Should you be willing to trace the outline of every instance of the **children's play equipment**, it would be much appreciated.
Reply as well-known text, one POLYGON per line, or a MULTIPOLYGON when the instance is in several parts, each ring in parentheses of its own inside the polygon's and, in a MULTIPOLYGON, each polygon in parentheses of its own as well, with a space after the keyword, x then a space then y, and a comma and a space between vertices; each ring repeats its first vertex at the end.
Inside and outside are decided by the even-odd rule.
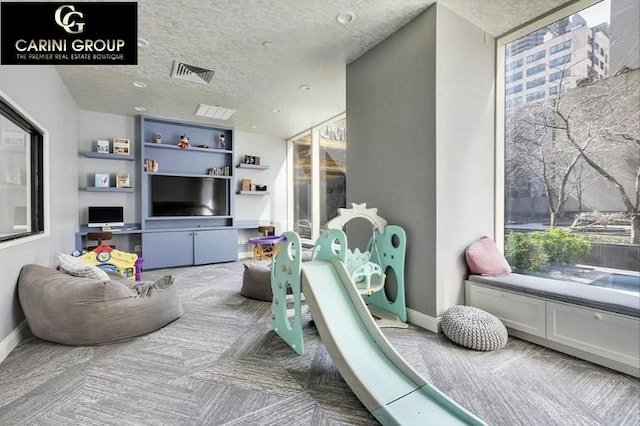
MULTIPOLYGON (((344 231, 348 223, 355 219, 363 219, 370 223, 372 233, 364 252, 346 247, 344 263, 359 291, 363 295, 371 313, 378 318, 378 325, 382 327, 395 327, 406 328, 407 315, 406 310, 404 284, 404 271, 406 244, 406 233, 402 227, 395 225, 388 225, 386 220, 378 215, 376 208, 366 208, 366 203, 361 204, 353 204, 351 209, 338 209, 338 215, 326 224, 327 229, 340 229, 344 231), (395 297, 391 301, 384 290, 388 279, 387 273, 392 273, 395 278, 395 297)), ((329 243, 325 242, 319 247, 330 247, 329 243)), ((326 238, 323 234, 320 238, 326 238)))
MULTIPOLYGON (((368 209, 363 205, 354 205, 351 213, 341 212, 342 219, 336 221, 316 241, 311 261, 302 263, 302 247, 299 235, 294 232, 284 232, 279 254, 272 259, 271 282, 273 295, 272 310, 272 327, 299 355, 304 353, 301 319, 303 294, 321 338, 336 367, 356 395, 370 412, 384 425, 436 424, 441 425, 484 425, 482 421, 450 399, 418 374, 394 349, 380 330, 367 308, 365 299, 383 292, 386 268, 393 267, 397 276, 398 297, 402 292, 402 302, 405 319, 404 292, 400 290, 403 277, 405 235, 401 228, 387 225, 379 219, 375 209, 368 209), (349 254, 346 235, 342 229, 336 229, 355 216, 359 217, 368 216, 375 227, 373 236, 365 253, 353 252, 349 254), (291 292, 289 305, 287 301, 287 289, 291 292)), ((395 302, 386 302, 392 306, 400 301, 397 296, 395 302)))
POLYGON ((132 253, 129 253, 114 249, 108 245, 102 244, 92 250, 80 255, 80 258, 95 266, 107 271, 117 272, 129 279, 139 281, 141 278, 141 270, 144 259, 132 253))

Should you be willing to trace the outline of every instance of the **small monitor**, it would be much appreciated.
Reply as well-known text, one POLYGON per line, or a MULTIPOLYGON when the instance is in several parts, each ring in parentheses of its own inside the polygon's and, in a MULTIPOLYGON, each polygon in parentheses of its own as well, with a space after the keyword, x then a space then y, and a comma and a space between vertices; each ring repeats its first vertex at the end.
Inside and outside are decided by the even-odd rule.
POLYGON ((120 227, 124 226, 124 219, 123 208, 122 206, 110 207, 101 207, 88 206, 88 227, 99 227, 105 230, 109 230, 113 227, 120 227))

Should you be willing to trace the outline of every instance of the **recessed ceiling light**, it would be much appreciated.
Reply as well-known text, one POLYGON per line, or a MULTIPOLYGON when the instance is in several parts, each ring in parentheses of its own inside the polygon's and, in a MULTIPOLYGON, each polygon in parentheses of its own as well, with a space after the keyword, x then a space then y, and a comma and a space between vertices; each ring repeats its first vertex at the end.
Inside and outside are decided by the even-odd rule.
POLYGON ((134 81, 133 80, 132 85, 139 88, 146 88, 147 86, 147 84, 143 82, 139 81, 134 81))
POLYGON ((273 108, 271 111, 275 113, 279 113, 283 110, 280 108, 273 108))
POLYGON ((354 13, 350 11, 340 12, 336 17, 336 21, 341 24, 348 24, 354 21, 356 17, 354 13))
POLYGON ((267 49, 271 49, 273 47, 273 43, 269 41, 264 41, 262 44, 263 48, 267 49))
POLYGON ((135 110, 139 112, 143 112, 147 109, 141 106, 135 106, 134 109, 135 110))
POLYGON ((252 129, 256 129, 258 126, 254 124, 253 124, 249 127, 252 129))
POLYGON ((145 39, 140 37, 137 39, 137 43, 138 47, 140 47, 144 48, 149 46, 151 44, 145 39))
POLYGON ((307 84, 302 84, 304 85, 300 85, 299 88, 302 91, 310 91, 312 88, 312 86, 307 84))

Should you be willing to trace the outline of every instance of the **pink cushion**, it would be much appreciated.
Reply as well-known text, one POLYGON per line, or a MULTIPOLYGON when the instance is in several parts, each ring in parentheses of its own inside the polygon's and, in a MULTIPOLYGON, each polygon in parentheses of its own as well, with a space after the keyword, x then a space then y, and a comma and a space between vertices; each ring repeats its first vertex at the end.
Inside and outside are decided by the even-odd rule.
POLYGON ((488 276, 499 276, 511 274, 511 269, 508 263, 493 240, 487 236, 483 236, 480 240, 476 241, 467 248, 465 253, 466 261, 472 274, 488 276))

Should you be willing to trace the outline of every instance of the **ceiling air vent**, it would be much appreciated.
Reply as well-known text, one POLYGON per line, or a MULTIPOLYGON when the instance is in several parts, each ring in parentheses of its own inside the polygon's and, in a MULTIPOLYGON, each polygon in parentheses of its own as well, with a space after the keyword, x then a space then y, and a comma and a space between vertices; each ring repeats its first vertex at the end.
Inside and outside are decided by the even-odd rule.
POLYGON ((200 104, 197 109, 195 115, 214 119, 225 120, 229 119, 236 111, 236 110, 226 108, 219 106, 213 106, 204 104, 200 104))
POLYGON ((202 84, 209 84, 213 77, 215 71, 177 61, 174 61, 171 77, 202 84))

